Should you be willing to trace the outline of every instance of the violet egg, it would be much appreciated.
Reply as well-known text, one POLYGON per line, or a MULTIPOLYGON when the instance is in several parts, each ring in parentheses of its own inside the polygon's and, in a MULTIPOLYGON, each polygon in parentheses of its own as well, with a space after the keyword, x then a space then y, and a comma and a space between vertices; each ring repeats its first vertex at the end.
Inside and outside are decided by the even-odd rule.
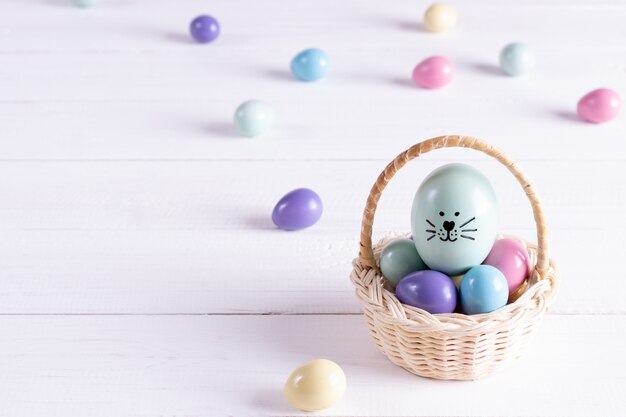
POLYGON ((275 206, 272 215, 272 221, 280 228, 284 230, 297 230, 309 227, 316 223, 320 218, 323 211, 323 207, 321 199, 317 193, 307 188, 299 188, 288 193, 281 198, 275 206))
POLYGON ((396 296, 402 303, 423 309, 432 314, 449 313, 454 312, 457 302, 457 290, 452 280, 446 275, 440 272, 431 270, 423 270, 409 274, 400 281, 396 287, 396 296))

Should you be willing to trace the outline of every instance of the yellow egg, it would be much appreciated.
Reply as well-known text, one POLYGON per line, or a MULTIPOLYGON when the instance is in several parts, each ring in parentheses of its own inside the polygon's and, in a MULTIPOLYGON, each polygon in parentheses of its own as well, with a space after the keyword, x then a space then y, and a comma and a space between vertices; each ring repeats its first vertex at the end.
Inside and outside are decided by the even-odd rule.
POLYGON ((318 359, 304 364, 295 370, 289 377, 286 382, 284 391, 287 401, 293 406, 298 409, 306 411, 318 411, 329 407, 335 404, 344 394, 346 387, 346 378, 342 369, 335 362, 324 359, 318 359))
POLYGON ((458 290, 459 290, 461 282, 464 276, 465 275, 457 275, 457 276, 450 277, 453 281, 457 289, 458 290))
POLYGON ((437 3, 430 6, 426 11, 424 15, 424 25, 426 29, 432 32, 446 32, 451 30, 456 25, 458 18, 456 10, 452 7, 446 4, 441 3, 437 3))

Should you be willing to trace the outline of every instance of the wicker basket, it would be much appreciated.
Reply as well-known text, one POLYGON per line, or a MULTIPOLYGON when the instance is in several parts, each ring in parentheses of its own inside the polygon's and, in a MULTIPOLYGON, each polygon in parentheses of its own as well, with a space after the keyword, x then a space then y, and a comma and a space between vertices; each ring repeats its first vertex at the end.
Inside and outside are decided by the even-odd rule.
POLYGON ((532 182, 509 157, 493 146, 476 138, 461 136, 441 136, 418 143, 396 157, 379 176, 369 194, 362 220, 359 257, 353 261, 351 280, 356 288, 356 294, 363 306, 370 333, 378 347, 392 362, 417 375, 438 379, 471 380, 483 377, 519 358, 532 334, 539 324, 557 289, 559 273, 548 257, 548 230, 543 209, 532 182), (448 147, 470 148, 487 154, 506 166, 521 185, 532 207, 537 229, 538 246, 521 241, 527 246, 533 264, 526 291, 514 302, 492 313, 474 315, 450 314, 431 314, 423 310, 402 304, 386 285, 377 263, 380 251, 388 239, 372 246, 372 226, 377 204, 382 192, 398 170, 411 160, 433 150, 448 147))

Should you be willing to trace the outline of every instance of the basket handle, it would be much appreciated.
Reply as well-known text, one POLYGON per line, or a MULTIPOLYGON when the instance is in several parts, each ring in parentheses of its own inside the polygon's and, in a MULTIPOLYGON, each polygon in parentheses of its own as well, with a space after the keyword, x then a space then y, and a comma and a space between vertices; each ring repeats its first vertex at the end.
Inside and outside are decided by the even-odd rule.
POLYGON ((535 223, 536 221, 538 247, 536 269, 540 280, 545 277, 549 267, 548 246, 548 228, 542 203, 536 193, 534 184, 531 180, 516 164, 511 158, 496 147, 486 142, 476 138, 467 136, 451 135, 432 138, 416 144, 400 154, 388 164, 378 177, 369 194, 364 211, 361 225, 360 248, 359 256, 361 264, 378 270, 374 256, 372 245, 372 226, 378 202, 383 191, 391 179, 405 164, 413 159, 436 149, 453 147, 470 148, 483 153, 497 160, 509 170, 522 187, 532 207, 535 223))

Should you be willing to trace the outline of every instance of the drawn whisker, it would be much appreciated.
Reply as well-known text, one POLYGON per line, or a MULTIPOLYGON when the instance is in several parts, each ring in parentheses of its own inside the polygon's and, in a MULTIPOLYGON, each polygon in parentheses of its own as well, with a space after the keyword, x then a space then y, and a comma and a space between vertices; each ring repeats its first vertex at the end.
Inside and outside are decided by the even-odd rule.
POLYGON ((436 227, 430 220, 426 219, 426 222, 433 227, 436 227))
POLYGON ((428 232, 435 233, 436 233, 436 231, 431 229, 428 229, 424 231, 428 232))
POLYGON ((429 241, 435 237, 436 237, 436 234, 433 234, 432 236, 427 239, 427 241, 429 241))
POLYGON ((474 220, 475 220, 475 217, 473 217, 467 221, 460 226, 459 227, 461 228, 465 226, 474 220))
POLYGON ((460 235, 461 238, 463 238, 471 240, 476 240, 472 237, 467 236, 463 235, 460 235))
POLYGON ((461 232, 473 232, 477 231, 477 229, 462 229, 461 232))

